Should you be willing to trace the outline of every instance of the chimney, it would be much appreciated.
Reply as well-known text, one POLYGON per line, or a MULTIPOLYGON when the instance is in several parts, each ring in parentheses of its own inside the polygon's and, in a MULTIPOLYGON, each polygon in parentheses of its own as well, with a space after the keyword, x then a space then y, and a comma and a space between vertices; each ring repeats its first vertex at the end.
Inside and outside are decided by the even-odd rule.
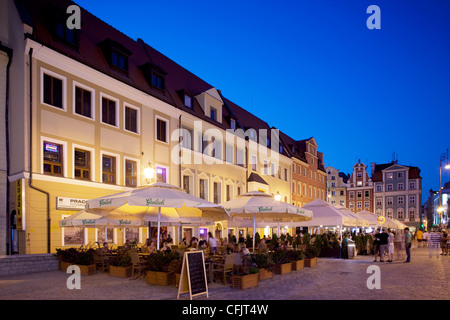
POLYGON ((375 162, 371 162, 371 175, 373 178, 374 171, 375 173, 375 169, 376 163, 375 162))

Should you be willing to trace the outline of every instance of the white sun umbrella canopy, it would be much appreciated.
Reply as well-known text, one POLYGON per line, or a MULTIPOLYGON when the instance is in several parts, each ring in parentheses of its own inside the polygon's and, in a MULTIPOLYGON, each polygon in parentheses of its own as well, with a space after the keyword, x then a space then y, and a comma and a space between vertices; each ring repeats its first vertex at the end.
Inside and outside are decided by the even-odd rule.
POLYGON ((230 213, 232 218, 229 222, 229 225, 233 225, 253 227, 253 249, 255 245, 255 230, 257 226, 278 225, 311 220, 312 216, 312 212, 281 201, 276 200, 273 196, 267 194, 259 191, 252 191, 241 195, 232 200, 220 204, 230 213))
POLYGON ((346 215, 355 219, 355 227, 369 227, 369 221, 363 217, 359 216, 355 213, 352 212, 347 208, 343 206, 339 205, 333 205, 339 210, 346 215))
POLYGON ((300 225, 304 226, 312 227, 325 226, 346 226, 350 227, 356 225, 356 219, 347 215, 332 205, 320 199, 316 199, 304 205, 303 208, 313 211, 313 219, 309 221, 305 222, 300 225))
POLYGON ((88 228, 111 227, 139 227, 145 225, 142 219, 137 218, 130 216, 116 216, 112 218, 89 212, 82 210, 70 216, 59 221, 59 227, 81 227, 88 228))
POLYGON ((402 229, 403 224, 396 220, 385 217, 384 218, 384 223, 380 223, 378 219, 380 215, 364 210, 357 213, 357 215, 369 221, 369 227, 374 228, 382 227, 386 228, 397 229, 402 229))
POLYGON ((138 188, 134 190, 113 195, 90 200, 87 201, 86 210, 95 213, 112 217, 115 215, 132 215, 141 218, 147 222, 158 222, 158 239, 157 244, 159 250, 159 240, 160 234, 159 229, 161 222, 168 223, 176 223, 185 222, 211 224, 215 221, 229 219, 230 217, 223 207, 187 193, 178 187, 164 183, 156 183, 149 186, 138 188))

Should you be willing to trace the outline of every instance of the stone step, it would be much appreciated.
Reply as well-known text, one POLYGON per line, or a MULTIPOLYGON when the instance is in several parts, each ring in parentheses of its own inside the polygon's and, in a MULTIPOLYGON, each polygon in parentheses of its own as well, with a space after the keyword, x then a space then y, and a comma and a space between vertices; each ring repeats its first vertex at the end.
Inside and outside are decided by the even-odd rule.
POLYGON ((27 255, 16 255, 0 256, 0 277, 5 276, 24 274, 26 273, 43 272, 58 270, 59 268, 59 264, 57 258, 52 254, 29 254, 27 255))

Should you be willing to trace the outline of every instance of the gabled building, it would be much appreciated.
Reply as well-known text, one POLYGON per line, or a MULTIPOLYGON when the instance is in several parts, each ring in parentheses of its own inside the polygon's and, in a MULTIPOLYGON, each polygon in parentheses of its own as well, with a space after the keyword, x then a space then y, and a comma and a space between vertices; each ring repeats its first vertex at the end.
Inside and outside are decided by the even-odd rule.
POLYGON ((346 195, 347 207, 353 212, 359 212, 365 210, 373 213, 373 183, 367 171, 367 166, 359 160, 353 167, 353 171, 347 183, 347 197, 346 195))
POLYGON ((340 171, 330 166, 325 168, 325 170, 327 173, 327 202, 334 205, 339 205, 347 208, 347 183, 350 177, 346 174, 341 172, 340 171))
POLYGON ((421 223, 422 199, 422 180, 419 167, 399 165, 397 160, 392 162, 384 164, 378 164, 372 163, 371 166, 374 194, 374 212, 387 217, 396 219, 411 227, 418 228, 421 223))

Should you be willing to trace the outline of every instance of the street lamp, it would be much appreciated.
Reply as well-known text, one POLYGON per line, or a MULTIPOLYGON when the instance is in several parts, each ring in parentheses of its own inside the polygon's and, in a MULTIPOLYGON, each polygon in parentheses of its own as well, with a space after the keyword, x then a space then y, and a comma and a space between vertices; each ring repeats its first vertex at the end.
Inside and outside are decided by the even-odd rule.
POLYGON ((144 176, 147 184, 150 184, 154 176, 155 171, 150 162, 148 162, 145 167, 144 170, 144 176))
POLYGON ((448 154, 448 150, 447 148, 446 153, 444 153, 440 156, 439 171, 439 206, 437 210, 439 215, 439 219, 438 223, 439 227, 441 223, 442 214, 444 211, 444 209, 442 205, 441 183, 442 171, 442 162, 446 160, 447 163, 444 168, 446 169, 450 169, 449 159, 448 154))
POLYGON ((275 200, 280 201, 281 201, 281 196, 278 191, 277 194, 274 196, 275 200))

